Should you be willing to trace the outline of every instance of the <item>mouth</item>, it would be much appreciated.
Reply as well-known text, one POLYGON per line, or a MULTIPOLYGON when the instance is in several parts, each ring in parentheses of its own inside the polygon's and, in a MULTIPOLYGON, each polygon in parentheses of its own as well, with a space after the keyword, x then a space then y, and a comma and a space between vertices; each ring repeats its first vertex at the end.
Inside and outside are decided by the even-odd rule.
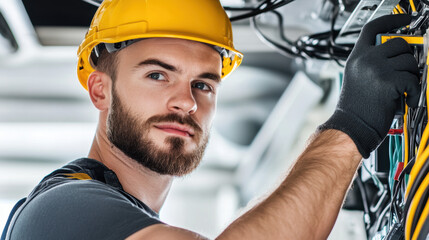
POLYGON ((185 137, 193 137, 195 133, 194 134, 194 130, 191 127, 174 123, 165 123, 161 124, 158 124, 154 125, 154 127, 168 133, 185 137))

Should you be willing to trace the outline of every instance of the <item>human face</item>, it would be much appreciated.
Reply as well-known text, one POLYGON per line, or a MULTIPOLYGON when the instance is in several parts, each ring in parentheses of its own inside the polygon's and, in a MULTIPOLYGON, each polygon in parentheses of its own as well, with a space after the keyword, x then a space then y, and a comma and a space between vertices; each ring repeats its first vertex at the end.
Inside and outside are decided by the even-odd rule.
POLYGON ((112 103, 108 117, 108 138, 114 145, 128 156, 144 166, 158 173, 180 176, 190 172, 197 166, 201 159, 208 140, 210 127, 216 106, 216 95, 219 86, 221 66, 220 55, 208 45, 185 40, 156 38, 138 42, 122 50, 118 55, 117 75, 112 88, 112 103))

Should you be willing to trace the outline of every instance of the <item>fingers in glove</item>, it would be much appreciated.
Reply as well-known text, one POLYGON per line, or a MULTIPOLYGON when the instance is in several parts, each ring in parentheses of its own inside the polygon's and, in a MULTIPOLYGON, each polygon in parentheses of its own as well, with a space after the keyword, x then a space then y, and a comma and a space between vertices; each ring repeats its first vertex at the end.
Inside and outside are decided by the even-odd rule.
POLYGON ((406 71, 397 71, 393 77, 396 88, 397 93, 400 97, 406 91, 407 95, 406 101, 408 106, 413 107, 417 107, 418 105, 420 95, 420 91, 419 78, 415 75, 406 71))
POLYGON ((356 48, 362 48, 364 49, 375 44, 376 39, 376 35, 380 33, 385 33, 406 25, 411 22, 411 16, 406 14, 399 14, 395 15, 386 15, 376 19, 368 23, 364 26, 360 35, 359 39, 356 44, 356 48))
POLYGON ((409 45, 404 39, 400 38, 395 38, 390 40, 389 40, 383 44, 376 47, 376 51, 383 56, 390 58, 405 53, 414 53, 409 45))
POLYGON ((409 53, 405 53, 388 59, 388 63, 391 68, 397 71, 406 71, 410 73, 416 75, 414 76, 419 77, 420 72, 418 66, 417 60, 415 58, 413 54, 409 53))

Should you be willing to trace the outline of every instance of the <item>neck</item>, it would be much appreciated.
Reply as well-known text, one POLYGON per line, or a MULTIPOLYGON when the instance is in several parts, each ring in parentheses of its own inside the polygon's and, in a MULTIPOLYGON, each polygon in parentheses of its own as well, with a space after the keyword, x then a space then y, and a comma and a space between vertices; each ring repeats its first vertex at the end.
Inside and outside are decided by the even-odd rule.
POLYGON ((173 177, 169 175, 161 175, 142 166, 134 160, 128 157, 122 152, 110 143, 110 142, 107 138, 105 129, 99 124, 93 143, 88 156, 90 158, 100 161, 110 169, 115 172, 124 190, 138 199, 143 202, 158 214, 165 201, 172 183, 173 177))

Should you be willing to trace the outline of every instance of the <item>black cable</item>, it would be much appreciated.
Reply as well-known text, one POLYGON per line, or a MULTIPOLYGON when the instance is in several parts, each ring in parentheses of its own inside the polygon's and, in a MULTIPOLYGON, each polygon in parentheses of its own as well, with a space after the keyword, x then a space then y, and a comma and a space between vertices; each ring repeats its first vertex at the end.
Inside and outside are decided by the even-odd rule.
POLYGON ((307 58, 313 58, 325 60, 335 60, 340 66, 344 65, 339 60, 346 60, 352 49, 352 47, 345 45, 339 45, 335 43, 335 40, 338 35, 339 30, 335 30, 335 25, 337 18, 339 14, 339 6, 335 6, 333 9, 331 21, 330 30, 325 32, 318 33, 300 38, 297 41, 295 45, 297 49, 301 52, 301 55, 307 58))
POLYGON ((294 51, 284 46, 279 44, 265 36, 259 28, 256 22, 256 17, 252 17, 250 23, 251 27, 256 31, 258 37, 268 45, 274 48, 279 50, 283 53, 284 53, 289 57, 296 57, 297 55, 294 51))
POLYGON ((277 3, 270 5, 271 1, 267 0, 262 3, 254 10, 248 13, 247 13, 232 17, 230 19, 231 22, 240 20, 253 17, 262 13, 264 13, 275 9, 281 7, 294 1, 295 0, 283 0, 277 3), (263 8, 261 7, 265 5, 267 5, 267 7, 263 8))
MULTIPOLYGON (((280 37, 289 47, 281 44, 267 37, 261 30, 258 25, 255 17, 251 18, 251 26, 256 32, 259 38, 268 45, 286 54, 287 56, 307 58, 312 58, 324 60, 333 60, 337 61, 339 65, 343 65, 339 61, 347 58, 351 50, 349 47, 335 44, 334 39, 338 34, 339 30, 334 29, 336 18, 340 9, 335 7, 336 11, 333 15, 331 30, 326 32, 318 33, 303 37, 294 42, 293 42, 285 36, 283 29, 283 17, 279 12, 272 10, 273 14, 277 17, 280 33, 280 37), (330 38, 332 38, 332 42, 330 42, 330 38)), ((272 8, 277 4, 275 3, 271 6, 266 6, 266 8, 272 8)), ((268 4, 265 0, 264 4, 268 4)), ((259 7, 263 7, 261 3, 259 7)))
MULTIPOLYGON (((394 181, 393 190, 394 190, 392 195, 391 204, 390 202, 391 208, 391 213, 395 213, 395 214, 399 220, 401 217, 400 218, 401 213, 399 211, 398 206, 399 204, 397 203, 398 199, 397 197, 398 195, 399 189, 402 179, 398 179, 398 181, 394 181), (393 208, 393 212, 392 210, 393 208)), ((392 222, 393 220, 393 214, 391 214, 392 222)))
POLYGON ((346 36, 354 34, 360 34, 361 30, 353 30, 355 31, 350 31, 342 33, 341 37, 342 36, 346 36))
MULTIPOLYGON (((365 187, 361 179, 361 178, 360 174, 356 176, 355 180, 359 189, 359 191, 361 194, 362 201, 364 209, 364 216, 367 215, 368 217, 370 213, 369 211, 368 200, 365 187)), ((371 225, 371 219, 369 216, 368 221, 370 222, 367 222, 365 228, 367 232, 367 236, 368 234, 368 230, 371 225)))
POLYGON ((399 179, 404 178, 405 174, 410 174, 412 168, 413 168, 415 161, 415 157, 411 158, 410 160, 405 167, 398 177, 399 179))
MULTIPOLYGON (((414 109, 411 109, 410 126, 412 130, 410 137, 410 149, 414 150, 415 146, 417 146, 421 141, 422 131, 418 131, 423 128, 426 115, 425 108, 420 106, 425 104, 426 99, 422 94, 423 98, 419 107, 414 109)), ((429 170, 429 164, 425 164, 428 162, 425 162, 420 171, 417 175, 415 180, 411 188, 405 204, 404 211, 406 213, 408 213, 411 202, 415 200, 414 196, 421 183, 429 170)), ((411 237, 414 233, 415 229, 420 217, 427 200, 429 196, 429 188, 427 188, 419 200, 416 210, 411 221, 411 237)), ((411 155, 415 156, 415 151, 410 151, 411 155)), ((426 66, 424 71, 427 71, 426 66)), ((419 146, 420 148, 425 146, 419 146)))
POLYGON ((412 236, 414 232, 421 215, 422 212, 425 206, 429 196, 429 188, 426 188, 423 194, 422 195, 421 199, 420 199, 417 207, 412 220, 411 231, 411 236, 412 236))
POLYGON ((278 11, 274 10, 271 12, 273 13, 277 16, 279 25, 279 31, 281 39, 290 45, 291 45, 295 44, 285 36, 284 29, 284 21, 283 17, 278 11))
POLYGON ((257 8, 247 7, 234 7, 224 6, 224 8, 223 6, 224 10, 229 11, 253 11, 257 10, 257 8))
MULTIPOLYGON (((418 127, 422 124, 425 118, 426 112, 425 114, 425 109, 421 107, 419 107, 413 110, 415 113, 413 117, 412 123, 413 125, 412 134, 413 138, 409 138, 415 140, 413 144, 413 147, 418 144, 417 140, 421 141, 420 140, 421 134, 422 133, 417 131, 422 128, 418 127)), ((415 154, 414 150, 413 153, 415 154)))
POLYGON ((429 235, 429 215, 425 220, 425 221, 421 229, 417 238, 417 240, 426 240, 428 235, 429 235))
MULTIPOLYGON (((341 58, 343 57, 338 57, 338 56, 335 50, 336 48, 340 48, 340 50, 345 50, 344 48, 338 47, 338 46, 335 42, 335 40, 339 32, 335 30, 335 26, 337 18, 339 14, 339 9, 340 9, 338 5, 336 5, 333 10, 331 22, 330 35, 329 40, 329 44, 328 51, 331 57, 339 66, 344 67, 344 64, 340 63, 340 60, 345 60, 341 58)), ((348 53, 349 52, 346 57, 346 59, 351 50, 348 49, 348 53)))
POLYGON ((408 128, 407 130, 409 134, 409 143, 408 141, 409 147, 409 157, 414 157, 415 155, 415 150, 414 152, 415 144, 415 140, 414 121, 414 113, 415 113, 414 109, 410 108, 409 107, 409 112, 407 116, 407 123, 408 121, 407 128, 408 128))
POLYGON ((404 208, 404 213, 408 213, 408 211, 415 194, 421 183, 427 174, 429 170, 429 161, 424 160, 426 161, 425 162, 422 167, 420 171, 417 174, 416 178, 413 183, 410 189, 410 191, 407 197, 407 199, 404 208))
POLYGON ((336 58, 335 58, 333 45, 334 47, 335 43, 335 36, 336 38, 335 29, 334 30, 337 17, 339 13, 339 6, 335 5, 337 6, 334 6, 332 15, 330 31, 329 43, 328 47, 328 51, 331 57, 332 57, 336 60, 338 59, 336 58))
MULTIPOLYGON (((415 162, 415 158, 412 158, 401 172, 398 177, 398 182, 394 190, 393 196, 392 199, 393 208, 395 209, 395 212, 399 220, 402 219, 403 219, 403 211, 399 211, 401 210, 399 207, 400 203, 398 203, 398 200, 402 202, 403 198, 404 197, 399 198, 400 189, 404 187, 405 183, 404 178, 405 180, 405 174, 409 174, 409 173, 413 166, 415 162)), ((401 195, 404 196, 403 192, 401 195)))
POLYGON ((231 10, 235 11, 242 10, 250 10, 250 12, 229 18, 232 22, 246 18, 250 18, 251 27, 255 30, 259 38, 270 46, 289 56, 295 57, 310 58, 322 60, 335 60, 340 66, 344 66, 341 61, 345 61, 348 57, 352 49, 352 46, 335 44, 335 40, 340 30, 335 30, 335 24, 340 10, 337 2, 333 9, 331 21, 331 27, 329 31, 314 34, 307 36, 301 37, 294 42, 286 37, 284 33, 283 26, 284 21, 283 16, 274 9, 285 5, 295 0, 265 0, 258 5, 257 7, 253 8, 246 7, 242 8, 236 7, 225 7, 226 10, 231 10), (281 44, 267 37, 261 30, 258 25, 255 17, 258 15, 270 11, 272 11, 278 19, 279 32, 281 40, 285 42, 285 44, 281 44))
MULTIPOLYGON (((391 203, 392 208, 394 205, 394 203, 396 199, 395 200, 395 195, 396 195, 398 190, 397 189, 400 182, 398 178, 398 181, 394 181, 393 184, 392 189, 392 193, 391 198, 392 196, 391 203)), ((393 209, 395 210, 395 214, 398 215, 397 209, 393 209)))
MULTIPOLYGON (((410 139, 409 144, 409 157, 415 157, 415 148, 416 144, 417 134, 418 125, 423 121, 426 115, 425 109, 421 107, 415 109, 411 108, 409 109, 410 113, 408 116, 408 122, 411 124, 408 124, 410 134, 409 139, 410 139)), ((425 175, 428 170, 429 165, 427 161, 423 166, 421 170, 417 175, 409 194, 404 208, 404 212, 407 213, 413 197, 425 175)), ((424 104, 426 100, 424 96, 421 104, 424 104)), ((425 146, 419 146, 420 148, 425 146)), ((422 136, 420 134, 419 138, 422 136)))
POLYGON ((376 223, 378 224, 375 227, 375 231, 378 231, 380 228, 380 226, 383 226, 382 222, 383 218, 385 218, 386 215, 389 208, 390 208, 390 204, 388 204, 383 208, 379 208, 382 209, 380 213, 378 215, 377 219, 378 219, 376 223))
POLYGON ((330 31, 325 31, 327 32, 323 32, 314 34, 307 36, 302 37, 296 41, 295 46, 299 51, 304 58, 313 58, 323 60, 330 60, 332 59, 328 52, 327 53, 326 47, 328 43, 328 39, 330 35, 330 31))
POLYGON ((409 110, 411 114, 409 114, 410 118, 409 119, 409 129, 410 134, 409 139, 412 140, 408 142, 410 143, 409 149, 409 153, 410 157, 415 156, 415 150, 417 135, 418 127, 419 123, 423 120, 425 114, 424 113, 421 108, 417 108, 413 109, 414 108, 409 108, 409 110))

